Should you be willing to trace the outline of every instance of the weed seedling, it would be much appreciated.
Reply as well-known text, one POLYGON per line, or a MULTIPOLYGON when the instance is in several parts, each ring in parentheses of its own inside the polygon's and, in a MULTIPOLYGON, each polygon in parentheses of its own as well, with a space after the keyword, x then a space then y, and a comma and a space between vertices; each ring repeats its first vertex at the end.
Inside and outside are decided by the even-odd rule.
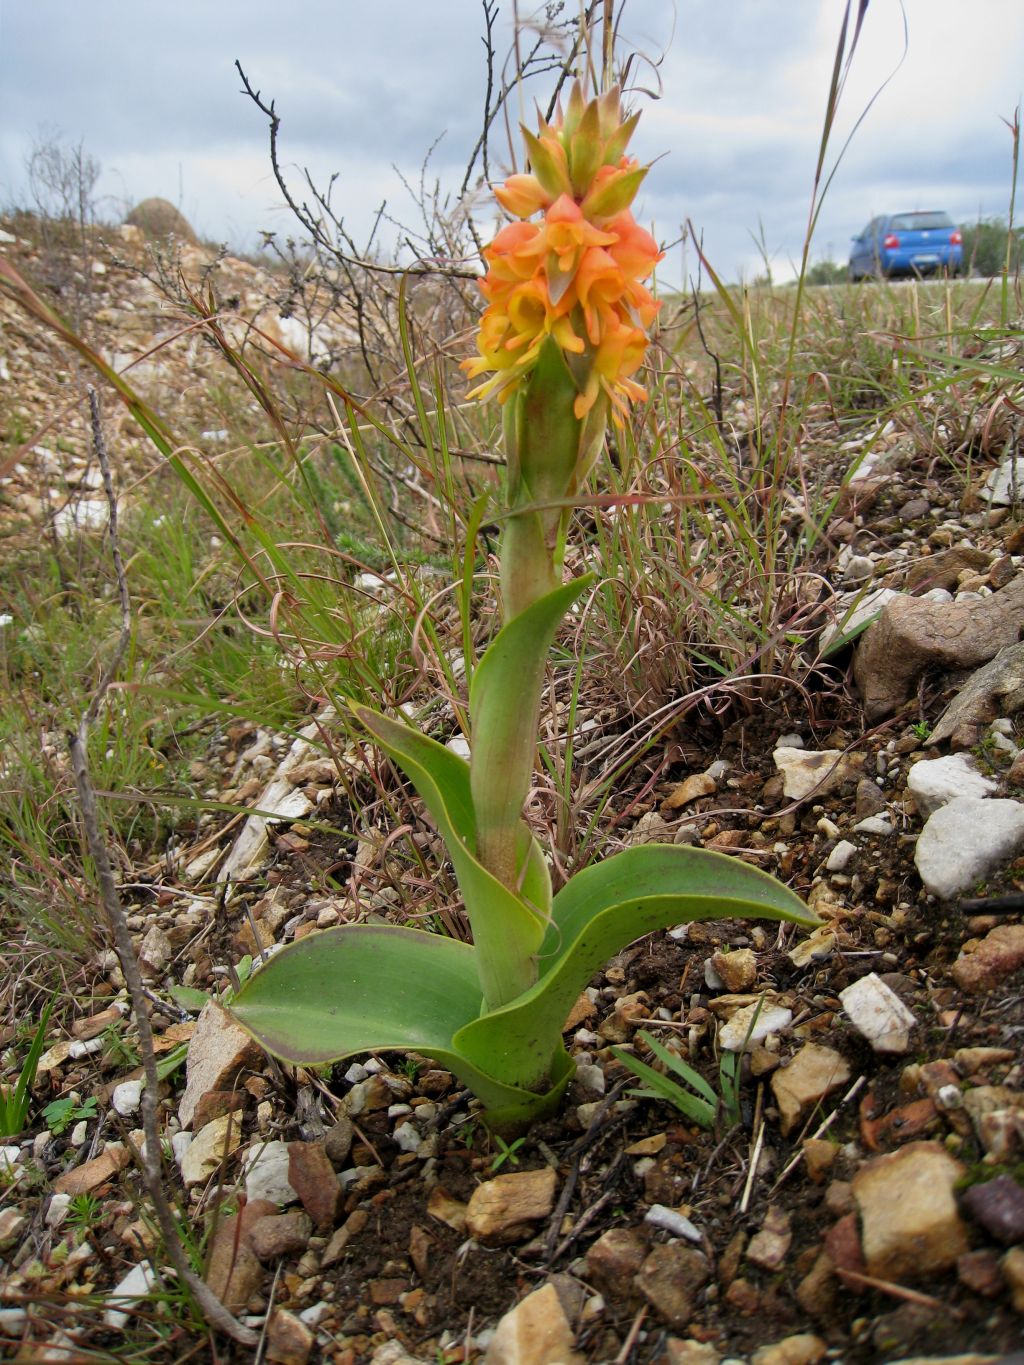
POLYGON ((492 1135, 499 1148, 498 1152, 492 1159, 490 1169, 492 1174, 497 1172, 507 1162, 513 1166, 518 1166, 519 1162, 517 1152, 525 1140, 524 1137, 517 1138, 510 1143, 505 1141, 501 1136, 496 1133, 492 1135))
POLYGON ((78 1104, 71 1096, 51 1101, 42 1111, 42 1116, 49 1130, 56 1136, 61 1135, 76 1122, 97 1117, 97 1100, 92 1096, 78 1104))
POLYGON ((45 1032, 53 1005, 51 1001, 45 1008, 13 1088, 0 1086, 0 1137, 15 1136, 23 1130, 31 1101, 30 1091, 44 1046, 45 1032))

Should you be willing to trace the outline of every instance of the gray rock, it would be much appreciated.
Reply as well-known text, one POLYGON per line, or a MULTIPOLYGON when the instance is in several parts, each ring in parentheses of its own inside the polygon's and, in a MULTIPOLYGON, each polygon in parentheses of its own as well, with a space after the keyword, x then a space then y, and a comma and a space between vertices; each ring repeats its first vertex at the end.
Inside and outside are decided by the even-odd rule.
POLYGON ((1009 1174, 1003 1174, 990 1181, 974 1185, 962 1196, 962 1204, 971 1217, 997 1240, 1008 1246, 1024 1242, 1024 1189, 1009 1174))
POLYGON ((957 798, 983 798, 997 791, 997 783, 980 772, 975 762, 968 754, 956 753, 933 759, 921 760, 910 769, 907 779, 907 786, 913 796, 919 812, 926 819, 942 806, 957 798))
POLYGON ((251 1148, 243 1163, 243 1174, 247 1196, 250 1201, 259 1199, 282 1205, 296 1202, 300 1198, 288 1180, 290 1162, 289 1145, 281 1140, 257 1144, 251 1148))
POLYGON ((839 841, 832 849, 826 861, 826 869, 830 872, 841 872, 845 869, 857 852, 857 845, 846 839, 839 841))
POLYGON ((977 740, 980 731, 998 716, 1009 716, 1024 708, 1024 643, 1016 643, 1001 649, 993 660, 975 672, 943 713, 933 731, 929 741, 936 744, 950 739, 954 744, 970 746, 977 740))
POLYGON ((1006 457, 989 475, 983 487, 989 503, 998 506, 1010 506, 1021 503, 1024 492, 1024 456, 1006 457))
POLYGON ((915 863, 926 890, 941 900, 948 900, 968 890, 1015 856, 1024 846, 1024 804, 1008 799, 959 797, 949 802, 930 816, 918 840, 915 852, 915 863))
POLYGON ((878 620, 867 628, 854 655, 854 676, 862 696, 867 719, 873 723, 894 711, 907 700, 926 668, 960 669, 976 667, 991 660, 1003 647, 1016 643, 1024 606, 1024 575, 1019 575, 1005 587, 983 599, 943 603, 899 594, 886 603, 878 620))

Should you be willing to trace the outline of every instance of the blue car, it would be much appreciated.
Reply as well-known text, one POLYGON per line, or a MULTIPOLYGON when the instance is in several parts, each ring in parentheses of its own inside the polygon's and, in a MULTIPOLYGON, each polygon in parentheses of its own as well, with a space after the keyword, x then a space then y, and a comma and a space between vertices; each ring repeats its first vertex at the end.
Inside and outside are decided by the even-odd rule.
POLYGON ((935 273, 956 274, 961 269, 963 252, 961 234, 948 214, 939 210, 892 214, 873 218, 854 240, 849 260, 849 274, 852 281, 868 277, 890 277, 900 275, 922 275, 935 273))

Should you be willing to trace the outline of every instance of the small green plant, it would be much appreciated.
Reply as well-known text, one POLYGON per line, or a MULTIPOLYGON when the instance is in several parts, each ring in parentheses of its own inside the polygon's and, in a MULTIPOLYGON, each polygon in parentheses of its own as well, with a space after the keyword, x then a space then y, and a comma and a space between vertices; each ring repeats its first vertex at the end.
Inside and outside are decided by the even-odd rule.
POLYGON ((923 720, 914 723, 910 728, 914 736, 919 740, 923 742, 927 741, 931 734, 931 727, 929 723, 923 720))
POLYGON ((96 1117, 98 1104, 95 1097, 90 1097, 79 1103, 71 1097, 63 1097, 50 1102, 42 1111, 42 1116, 48 1128, 54 1135, 59 1136, 75 1123, 96 1117))
POLYGON ((492 1159, 490 1167, 492 1174, 498 1171, 506 1162, 513 1166, 518 1166, 519 1160, 517 1153, 525 1140, 524 1136, 517 1138, 510 1142, 506 1142, 499 1134, 495 1133, 493 1139, 500 1149, 492 1159))
POLYGON ((643 1087, 626 1092, 634 1097, 662 1099, 670 1103, 693 1122, 706 1129, 713 1129, 719 1110, 719 1098, 709 1083, 679 1056, 662 1045, 649 1033, 642 1031, 636 1035, 650 1050, 683 1084, 660 1072, 622 1048, 612 1048, 613 1055, 644 1083, 643 1087))
POLYGON ((17 1135, 23 1131, 31 1102, 30 1091, 35 1079, 38 1064, 44 1048, 45 1032, 53 1006, 52 1001, 46 1005, 34 1034, 27 1054, 20 1068, 17 1080, 13 1087, 0 1086, 0 1136, 5 1137, 17 1135))
POLYGON ((95 1196, 89 1193, 82 1193, 73 1196, 69 1202, 65 1220, 69 1228, 82 1232, 87 1232, 97 1225, 102 1215, 103 1207, 102 1202, 95 1196))

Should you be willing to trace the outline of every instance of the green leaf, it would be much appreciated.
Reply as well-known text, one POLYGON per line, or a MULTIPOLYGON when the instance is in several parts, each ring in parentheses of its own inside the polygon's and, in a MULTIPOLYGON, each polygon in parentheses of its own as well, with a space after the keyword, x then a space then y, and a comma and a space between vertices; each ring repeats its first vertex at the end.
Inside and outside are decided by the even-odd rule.
MULTIPOLYGON (((470 786, 469 767, 462 759, 432 739, 369 708, 353 704, 352 712, 383 748, 403 768, 415 786, 447 845, 471 921, 477 953, 475 960, 484 999, 489 1002, 513 1000, 535 981, 533 958, 542 943, 549 911, 550 887, 545 890, 546 866, 541 870, 542 856, 520 821, 517 837, 524 890, 540 899, 536 911, 488 872, 476 858, 477 831, 470 786)), ((484 666, 483 659, 474 674, 475 681, 484 666)))
POLYGON ((432 1055, 436 1048, 448 1049, 454 1031, 479 1014, 481 1000, 472 947, 436 934, 395 926, 345 925, 300 940, 279 952, 250 979, 230 1004, 228 1011, 272 1053, 294 1063, 323 1064, 357 1052, 387 1049, 417 1049, 432 1055))
POLYGON ((536 761, 536 737, 540 695, 548 654, 559 624, 567 611, 594 579, 589 574, 555 589, 512 618, 493 639, 474 672, 469 695, 472 728, 471 792, 481 847, 488 847, 483 841, 517 826, 536 761))
POLYGON ((173 1001, 182 1009, 192 1013, 199 1013, 211 999, 210 993, 200 990, 180 985, 173 985, 168 988, 168 993, 173 1001))
POLYGON ((676 1082, 621 1048, 613 1048, 612 1052, 623 1065, 645 1083, 645 1088, 628 1091, 630 1095, 645 1098, 658 1098, 668 1102, 701 1127, 712 1128, 717 1113, 718 1102, 713 1090, 697 1073, 659 1044, 649 1034, 641 1033, 641 1037, 663 1061, 686 1080, 687 1084, 700 1091, 700 1097, 685 1090, 676 1082))
POLYGON ((648 1032, 641 1031, 638 1036, 650 1049, 655 1056, 671 1071, 680 1078, 710 1104, 717 1106, 718 1098, 710 1084, 677 1054, 670 1051, 648 1032))
POLYGON ((17 1081, 13 1090, 0 1093, 0 1136, 14 1136, 23 1130, 30 1104, 30 1090, 35 1080, 38 1064, 45 1046, 45 1034, 54 1003, 51 999, 44 1008, 25 1059, 21 1067, 17 1081))
POLYGON ((410 1050, 423 1053, 453 1072, 486 1106, 488 1122, 510 1130, 555 1109, 574 1069, 567 1056, 557 1057, 546 1093, 540 1094, 510 1086, 458 1052, 452 1040, 459 1028, 478 1014, 482 1003, 472 947, 441 936, 395 926, 347 925, 305 938, 279 952, 252 977, 226 1009, 270 1053, 292 1064, 319 1065, 367 1051, 410 1050))
POLYGON ((595 971, 624 946, 656 929, 686 922, 732 917, 786 920, 812 928, 819 922, 794 893, 772 877, 732 857, 712 852, 675 846, 649 845, 627 850, 578 873, 553 899, 553 918, 541 950, 540 981, 517 1000, 464 1026, 454 1040, 459 1050, 508 1083, 529 1088, 545 1075, 552 1052, 560 1046, 561 1031, 572 1005, 595 971))

